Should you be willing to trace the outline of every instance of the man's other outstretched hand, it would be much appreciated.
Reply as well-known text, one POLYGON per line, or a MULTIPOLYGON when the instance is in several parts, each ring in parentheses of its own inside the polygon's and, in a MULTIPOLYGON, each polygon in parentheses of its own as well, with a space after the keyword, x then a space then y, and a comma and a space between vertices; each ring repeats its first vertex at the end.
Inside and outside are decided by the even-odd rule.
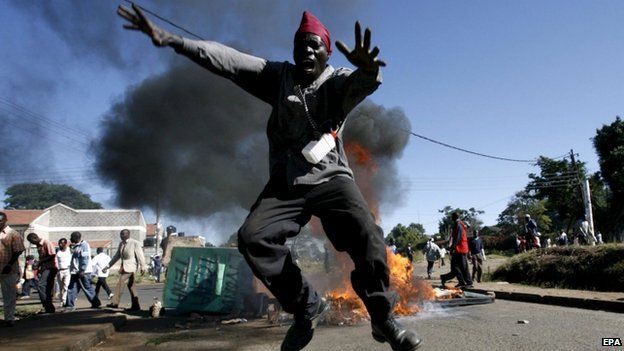
POLYGON ((159 47, 177 44, 181 44, 182 39, 180 37, 160 28, 148 19, 136 4, 132 3, 132 10, 122 5, 119 6, 116 13, 130 23, 123 26, 125 29, 141 31, 146 34, 151 38, 154 45, 159 47))
POLYGON ((377 58, 380 50, 376 45, 372 50, 370 50, 371 38, 371 30, 366 27, 364 34, 364 38, 362 41, 361 26, 358 20, 355 25, 355 46, 352 51, 342 41, 336 41, 336 46, 354 66, 365 71, 376 72, 380 66, 386 66, 385 62, 377 58))

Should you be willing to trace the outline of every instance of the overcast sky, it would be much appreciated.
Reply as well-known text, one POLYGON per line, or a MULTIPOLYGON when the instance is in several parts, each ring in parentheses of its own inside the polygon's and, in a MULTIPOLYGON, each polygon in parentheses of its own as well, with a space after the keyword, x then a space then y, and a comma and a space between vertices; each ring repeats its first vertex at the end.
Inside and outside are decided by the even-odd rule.
MULTIPOLYGON (((146 1, 140 3, 207 39, 223 42, 273 61, 292 61, 292 38, 304 10, 311 10, 329 27, 332 37, 353 45, 353 24, 357 19, 373 30, 373 43, 381 48, 380 56, 389 64, 383 70, 384 84, 369 98, 374 104, 405 113, 415 133, 476 152, 514 159, 534 159, 540 155, 556 158, 574 149, 592 172, 598 171, 597 159, 591 140, 598 128, 613 121, 623 111, 624 65, 624 1, 390 1, 378 2, 356 1, 146 1)), ((0 145, 0 189, 24 181, 47 181, 71 184, 108 208, 119 207, 117 189, 95 172, 96 147, 105 133, 107 118, 115 112, 114 106, 134 98, 140 88, 161 82, 184 85, 185 81, 175 80, 187 60, 168 49, 155 49, 144 35, 122 30, 122 20, 114 13, 119 1, 1 1, 0 8, 0 130, 3 136, 0 145)), ((401 194, 384 200, 381 208, 382 226, 387 233, 397 223, 421 222, 429 234, 436 233, 440 209, 447 205, 485 210, 481 218, 487 226, 493 223, 513 194, 526 186, 528 173, 538 171, 530 163, 502 161, 471 155, 412 137, 395 163, 401 194)), ((244 217, 247 209, 242 208, 184 218, 164 212, 164 222, 191 233, 201 233, 210 241, 219 242, 231 234, 244 217)), ((156 143, 167 143, 166 134, 138 125, 156 143)), ((350 66, 337 50, 329 61, 334 66, 350 66)), ((245 139, 249 145, 267 143, 250 132, 245 139)), ((189 155, 167 156, 173 164, 184 161, 189 155)), ((146 204, 144 208, 147 222, 154 222, 155 216, 146 204)), ((167 103, 155 100, 153 110, 163 109, 167 103)), ((135 170, 151 177, 156 170, 135 170)), ((211 75, 206 71, 196 70, 194 75, 211 75)))

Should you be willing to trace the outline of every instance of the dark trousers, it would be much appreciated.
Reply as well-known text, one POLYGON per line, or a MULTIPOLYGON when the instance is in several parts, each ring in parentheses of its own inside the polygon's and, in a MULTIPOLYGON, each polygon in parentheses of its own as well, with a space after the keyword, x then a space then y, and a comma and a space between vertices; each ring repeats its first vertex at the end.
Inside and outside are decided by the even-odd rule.
POLYGON ((25 279, 24 283, 22 285, 22 291, 21 296, 28 296, 30 295, 30 291, 32 288, 37 286, 37 280, 35 279, 25 279))
POLYGON ((389 273, 386 261, 386 249, 381 228, 376 225, 373 215, 353 180, 345 177, 336 177, 329 181, 315 186, 296 186, 288 188, 284 179, 271 179, 252 207, 250 213, 238 233, 239 251, 243 254, 254 273, 276 297, 286 312, 305 318, 311 316, 319 302, 319 296, 310 286, 293 260, 291 253, 285 243, 287 238, 297 235, 302 227, 315 215, 320 219, 327 237, 338 251, 347 251, 354 263, 355 268, 351 275, 351 280, 354 290, 365 304, 373 322, 383 322, 391 314, 395 299, 395 294, 389 291, 389 273))
POLYGON ((58 269, 53 267, 41 271, 37 288, 38 294, 41 302, 46 312, 51 313, 55 313, 55 308, 53 304, 53 300, 55 281, 58 269))
POLYGON ((435 261, 428 261, 427 269, 427 273, 429 277, 430 277, 433 272, 433 269, 435 261))
POLYGON ((451 256, 451 270, 449 273, 441 275, 441 281, 448 281, 456 277, 460 285, 472 285, 472 281, 468 269, 467 255, 459 253, 453 253, 451 256))
POLYGON ((476 276, 476 278, 477 282, 481 282, 482 274, 483 255, 480 253, 476 254, 472 254, 471 258, 473 266, 472 275, 472 280, 474 281, 476 276))
POLYGON ((111 290, 108 285, 106 279, 106 277, 97 277, 97 281, 95 287, 95 295, 98 296, 99 296, 99 292, 101 288, 105 288, 104 289, 107 295, 107 297, 110 296, 111 292, 111 290))

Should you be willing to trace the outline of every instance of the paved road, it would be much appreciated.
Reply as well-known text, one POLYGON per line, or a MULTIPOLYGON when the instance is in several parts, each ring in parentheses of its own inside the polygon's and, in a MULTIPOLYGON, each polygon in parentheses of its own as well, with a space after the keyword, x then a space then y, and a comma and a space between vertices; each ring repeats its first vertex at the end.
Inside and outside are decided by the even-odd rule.
MULTIPOLYGON (((138 285, 137 292, 142 309, 147 310, 152 303, 155 296, 162 300, 163 284, 159 283, 160 284, 152 284, 138 285)), ((22 300, 18 300, 18 305, 25 305, 36 306, 40 304, 38 295, 34 289, 31 293, 31 299, 22 300)), ((131 303, 129 291, 124 285, 122 296, 120 303, 120 307, 130 307, 131 303)), ((83 292, 79 292, 76 304, 77 308, 86 308, 90 306, 83 292)), ((102 288, 99 295, 103 307, 110 302, 105 295, 105 292, 102 288)), ((55 306, 60 309, 60 302, 55 299, 55 306)), ((110 287, 114 293, 117 286, 110 286, 110 287)))
MULTIPOLYGON (((404 324, 418 331, 424 338, 423 350, 598 350, 614 349, 601 346, 601 337, 618 337, 624 339, 623 314, 499 300, 492 304, 441 309, 432 307, 427 311, 415 316, 400 319, 404 324), (518 324, 518 320, 528 320, 529 324, 518 324)), ((162 349, 191 350, 247 350, 251 351, 276 350, 287 328, 268 325, 263 319, 243 324, 227 326, 206 323, 195 324, 189 331, 173 328, 173 321, 142 319, 130 320, 124 330, 119 331, 109 340, 94 349, 101 351, 123 348, 127 350, 162 349), (146 341, 159 339, 163 342, 158 345, 145 346, 146 341)), ((389 346, 376 343, 370 336, 370 329, 367 324, 350 327, 320 326, 314 339, 306 350, 314 351, 339 350, 351 351, 390 350, 389 346)), ((144 286, 140 288, 142 298, 148 299, 158 291, 159 286, 144 286)))

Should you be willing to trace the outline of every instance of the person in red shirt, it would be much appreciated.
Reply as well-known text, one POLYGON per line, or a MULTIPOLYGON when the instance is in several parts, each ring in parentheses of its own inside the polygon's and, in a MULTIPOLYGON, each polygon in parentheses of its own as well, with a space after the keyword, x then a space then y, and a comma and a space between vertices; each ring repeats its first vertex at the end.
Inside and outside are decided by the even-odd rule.
POLYGON ((449 273, 441 275, 441 285, 444 289, 446 281, 456 277, 459 283, 456 287, 461 288, 473 288, 473 283, 469 273, 467 256, 469 252, 467 232, 467 225, 459 219, 459 214, 455 212, 451 214, 454 225, 449 245, 451 254, 451 270, 449 273))
POLYGON ((58 271, 56 257, 56 252, 52 243, 48 240, 41 238, 35 233, 29 233, 27 239, 31 244, 36 245, 39 257, 37 265, 39 273, 39 279, 37 287, 39 297, 46 313, 55 313, 55 308, 53 304, 53 297, 54 283, 58 271))

